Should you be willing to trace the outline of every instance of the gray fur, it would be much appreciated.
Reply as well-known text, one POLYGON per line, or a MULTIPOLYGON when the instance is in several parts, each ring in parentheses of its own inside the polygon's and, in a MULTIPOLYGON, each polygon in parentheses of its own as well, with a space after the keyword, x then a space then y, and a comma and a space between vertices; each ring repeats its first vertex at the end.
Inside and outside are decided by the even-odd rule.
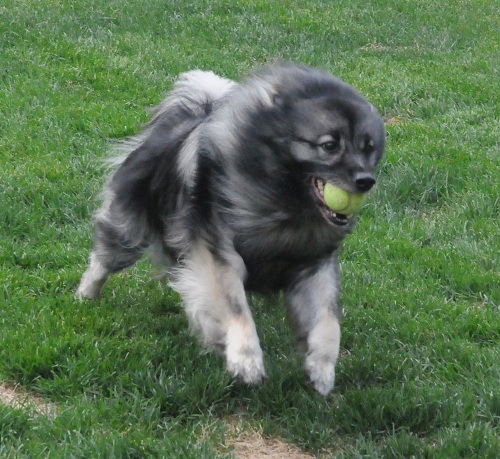
POLYGON ((326 73, 302 66, 283 63, 268 66, 238 84, 208 72, 196 71, 183 74, 167 97, 154 112, 151 120, 140 135, 121 144, 122 156, 113 162, 116 169, 105 187, 101 209, 95 215, 94 244, 88 269, 84 274, 77 292, 79 298, 96 298, 109 275, 133 264, 148 247, 167 268, 173 288, 180 293, 192 328, 207 349, 221 352, 226 358, 228 371, 248 384, 259 384, 265 375, 261 348, 245 291, 269 292, 284 290, 290 317, 299 341, 306 347, 305 369, 315 389, 325 396, 333 388, 340 338, 339 280, 337 254, 342 239, 353 229, 355 218, 329 212, 322 201, 319 182, 331 182, 350 192, 367 192, 375 182, 375 169, 385 148, 385 133, 382 120, 371 104, 348 85, 326 73))

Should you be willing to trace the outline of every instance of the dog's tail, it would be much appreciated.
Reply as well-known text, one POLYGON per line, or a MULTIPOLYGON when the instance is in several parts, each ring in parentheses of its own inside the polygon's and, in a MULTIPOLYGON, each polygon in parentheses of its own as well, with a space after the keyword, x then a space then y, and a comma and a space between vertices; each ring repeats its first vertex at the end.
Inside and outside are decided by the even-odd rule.
POLYGON ((160 104, 151 110, 152 115, 150 120, 139 135, 115 143, 112 149, 112 154, 105 162, 110 168, 115 169, 123 163, 130 153, 137 149, 150 137, 151 131, 156 125, 168 123, 172 129, 172 114, 177 119, 173 122, 178 122, 180 118, 198 119, 199 123, 210 114, 214 105, 228 93, 237 84, 233 81, 219 76, 210 71, 194 70, 181 74, 171 90, 160 104))
POLYGON ((181 74, 178 80, 171 91, 164 100, 154 110, 154 115, 150 123, 154 123, 159 119, 167 112, 176 106, 181 104, 195 116, 201 116, 209 110, 213 104, 222 98, 237 83, 217 75, 209 71, 194 70, 181 74))
POLYGON ((197 156, 199 136, 199 126, 207 119, 214 107, 235 84, 231 81, 217 76, 211 72, 193 71, 182 75, 165 99, 153 112, 152 118, 140 134, 121 143, 117 148, 120 154, 107 163, 114 169, 106 185, 101 208, 96 215, 116 232, 121 231, 122 239, 126 239, 129 246, 143 244, 148 238, 144 235, 146 226, 161 234, 164 230, 166 215, 173 215, 178 208, 188 208, 197 164, 197 156))

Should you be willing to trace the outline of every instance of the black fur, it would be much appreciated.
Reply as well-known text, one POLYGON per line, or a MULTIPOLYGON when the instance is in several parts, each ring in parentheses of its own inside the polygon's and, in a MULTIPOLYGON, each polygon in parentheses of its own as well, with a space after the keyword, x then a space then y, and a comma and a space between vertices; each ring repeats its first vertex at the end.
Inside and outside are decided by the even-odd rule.
POLYGON ((341 214, 331 214, 321 196, 321 183, 331 182, 351 193, 365 192, 374 185, 375 169, 383 153, 385 142, 384 124, 373 107, 351 87, 326 73, 290 64, 279 64, 263 69, 239 85, 206 72, 193 72, 185 74, 157 110, 141 135, 126 144, 125 154, 106 186, 103 205, 96 215, 94 245, 89 268, 83 277, 77 293, 80 298, 96 297, 109 274, 126 267, 136 261, 147 247, 153 247, 155 254, 167 267, 174 287, 181 293, 192 327, 199 332, 206 346, 225 352, 229 371, 249 383, 259 383, 264 375, 261 352, 251 315, 244 294, 244 289, 262 292, 284 290, 298 338, 306 343, 307 354, 305 366, 314 387, 324 395, 332 388, 340 335, 338 329, 339 316, 337 250, 343 238, 353 227, 355 219, 341 214))

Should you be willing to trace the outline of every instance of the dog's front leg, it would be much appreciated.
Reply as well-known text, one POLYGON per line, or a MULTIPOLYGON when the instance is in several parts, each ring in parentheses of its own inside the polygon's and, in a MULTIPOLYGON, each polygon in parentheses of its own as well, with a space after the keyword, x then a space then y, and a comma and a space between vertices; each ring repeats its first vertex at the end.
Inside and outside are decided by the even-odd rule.
POLYGON ((225 355, 228 371, 235 377, 248 384, 260 384, 265 375, 262 352, 253 319, 247 301, 243 283, 245 272, 243 260, 234 252, 225 252, 223 256, 216 256, 200 242, 190 251, 174 274, 172 285, 181 295, 192 329, 197 332, 207 349, 220 351, 225 355))
POLYGON ((306 345, 305 369, 315 389, 322 395, 327 395, 333 387, 335 378, 335 365, 339 353, 340 339, 340 312, 338 304, 338 296, 339 288, 337 262, 335 255, 330 259, 323 260, 316 265, 304 268, 297 273, 292 283, 286 291, 286 296, 290 318, 295 327, 298 340, 306 345))

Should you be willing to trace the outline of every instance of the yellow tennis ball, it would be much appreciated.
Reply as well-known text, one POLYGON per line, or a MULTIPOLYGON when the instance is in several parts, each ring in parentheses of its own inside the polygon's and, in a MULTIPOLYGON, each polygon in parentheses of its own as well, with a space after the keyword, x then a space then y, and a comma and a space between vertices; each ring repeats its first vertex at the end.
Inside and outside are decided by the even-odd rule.
POLYGON ((325 202, 332 211, 341 213, 345 215, 349 215, 359 210, 362 206, 366 198, 366 194, 362 194, 350 193, 343 189, 336 186, 329 182, 324 185, 324 191, 323 195, 325 202))

